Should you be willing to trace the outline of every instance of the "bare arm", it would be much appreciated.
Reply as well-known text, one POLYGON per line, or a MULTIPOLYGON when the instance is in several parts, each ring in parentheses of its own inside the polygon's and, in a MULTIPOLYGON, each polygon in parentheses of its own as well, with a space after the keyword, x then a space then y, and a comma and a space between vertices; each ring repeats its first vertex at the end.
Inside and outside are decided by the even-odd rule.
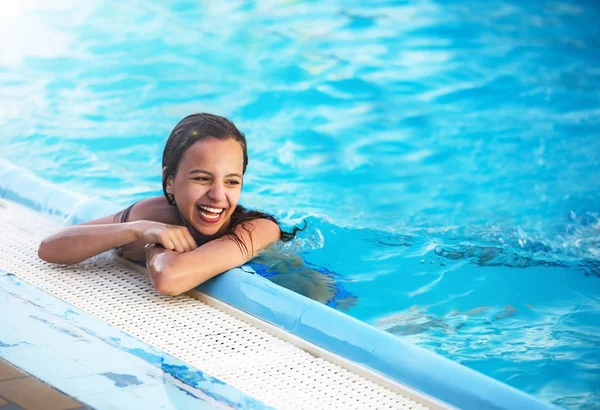
POLYGON ((47 262, 65 264, 74 264, 109 250, 136 242, 143 244, 152 243, 160 243, 163 247, 180 252, 190 251, 198 247, 186 227, 171 225, 153 220, 160 211, 160 199, 149 199, 136 204, 131 210, 128 222, 121 223, 119 214, 112 215, 79 225, 67 227, 55 234, 43 240, 38 251, 39 257, 47 262))
POLYGON ((206 243, 193 251, 181 254, 153 246, 148 247, 146 255, 148 274, 158 292, 170 295, 178 295, 191 289, 211 278, 230 269, 241 265, 256 255, 263 249, 279 239, 280 231, 278 224, 266 219, 257 219, 243 223, 250 233, 242 226, 238 226, 235 232, 249 250, 246 254, 229 235, 206 243))
POLYGON ((138 235, 135 230, 135 222, 116 224, 111 223, 105 224, 79 225, 66 228, 55 234, 43 240, 39 248, 38 253, 39 257, 47 262, 65 264, 74 264, 109 250, 134 242, 138 239, 138 235))

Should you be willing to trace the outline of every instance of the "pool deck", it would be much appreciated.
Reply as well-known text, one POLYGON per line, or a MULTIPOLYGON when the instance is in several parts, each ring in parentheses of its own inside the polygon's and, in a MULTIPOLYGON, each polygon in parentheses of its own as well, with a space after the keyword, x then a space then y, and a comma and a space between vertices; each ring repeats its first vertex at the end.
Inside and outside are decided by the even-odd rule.
POLYGON ((145 408, 179 409, 194 408, 269 408, 301 409, 358 408, 453 408, 487 410, 523 408, 544 410, 556 407, 509 386, 275 284, 244 267, 233 269, 176 298, 158 294, 151 286, 144 269, 112 255, 99 257, 71 267, 43 263, 36 254, 40 240, 64 226, 93 219, 121 210, 118 205, 66 190, 0 158, 0 291, 0 301, 6 305, 0 307, 0 356, 46 383, 92 407, 100 409, 145 408), (20 317, 30 308, 42 309, 20 317))
POLYGON ((10 201, 0 199, 0 223, 4 230, 0 245, 0 357, 86 405, 99 409, 111 409, 274 408, 297 409, 342 408, 451 408, 446 405, 398 383, 347 362, 306 342, 290 343, 293 337, 284 332, 197 292, 192 296, 167 297, 156 293, 142 272, 111 258, 101 257, 84 264, 69 267, 47 264, 37 257, 37 246, 41 238, 61 227, 42 215, 10 201), (221 309, 208 305, 212 302, 221 309))
MULTIPOLYGON (((87 314, 16 277, 0 269, 0 357, 53 387, 96 409, 151 409, 244 408, 270 408, 234 388, 197 371, 193 374, 198 383, 186 383, 174 376, 169 366, 183 366, 183 364, 87 314), (140 357, 141 353, 155 356, 162 364, 162 368, 140 357), (120 347, 127 346, 132 353, 120 347)), ((7 398, 16 395, 21 398, 25 392, 19 381, 11 381, 0 394, 7 398)), ((50 404, 45 402, 37 409, 50 409, 50 404)), ((14 397, 13 402, 19 404, 14 397)))
POLYGON ((0 358, 0 410, 84 410, 91 409, 72 397, 66 395, 37 379, 13 366, 0 358))

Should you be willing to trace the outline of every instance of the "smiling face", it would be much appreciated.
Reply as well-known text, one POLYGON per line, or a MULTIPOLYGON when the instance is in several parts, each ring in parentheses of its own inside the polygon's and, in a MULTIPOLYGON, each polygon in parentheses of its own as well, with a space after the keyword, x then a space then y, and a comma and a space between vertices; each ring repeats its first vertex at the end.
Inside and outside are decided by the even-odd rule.
POLYGON ((186 150, 178 165, 176 174, 168 178, 166 185, 167 191, 173 194, 180 213, 185 222, 202 235, 211 236, 224 233, 228 228, 232 214, 238 203, 241 191, 243 179, 243 151, 241 145, 232 138, 222 140, 209 137, 197 141, 186 150))

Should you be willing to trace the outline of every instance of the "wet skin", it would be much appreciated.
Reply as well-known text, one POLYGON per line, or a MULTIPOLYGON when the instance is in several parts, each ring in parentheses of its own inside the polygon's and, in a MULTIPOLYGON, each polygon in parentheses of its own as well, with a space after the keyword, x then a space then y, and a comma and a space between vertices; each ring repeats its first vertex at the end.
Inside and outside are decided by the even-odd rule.
POLYGON ((167 180, 167 191, 173 194, 184 225, 188 227, 194 238, 203 243, 216 236, 221 236, 228 228, 231 220, 231 216, 237 205, 240 197, 243 180, 243 150, 239 143, 232 139, 222 140, 207 138, 196 142, 185 152, 178 166, 176 174, 167 180), (211 220, 202 215, 214 217, 216 214, 198 208, 205 207, 222 210, 218 217, 211 220))

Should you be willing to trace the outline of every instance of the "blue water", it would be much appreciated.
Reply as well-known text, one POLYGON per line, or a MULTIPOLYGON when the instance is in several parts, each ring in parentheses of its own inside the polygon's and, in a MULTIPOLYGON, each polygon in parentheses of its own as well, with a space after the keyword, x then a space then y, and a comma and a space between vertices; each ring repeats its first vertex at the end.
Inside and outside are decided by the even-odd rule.
POLYGON ((204 110, 230 117, 249 138, 250 161, 242 203, 273 213, 289 226, 306 220, 309 228, 284 250, 289 259, 260 261, 268 277, 388 331, 557 405, 570 408, 600 408, 600 24, 600 7, 593 1, 554 2, 388 1, 191 2, 179 0, 161 3, 55 0, 43 6, 3 5, 0 15, 0 124, 3 142, 1 156, 63 186, 124 205, 160 192, 160 156, 165 138, 183 115, 204 110))

